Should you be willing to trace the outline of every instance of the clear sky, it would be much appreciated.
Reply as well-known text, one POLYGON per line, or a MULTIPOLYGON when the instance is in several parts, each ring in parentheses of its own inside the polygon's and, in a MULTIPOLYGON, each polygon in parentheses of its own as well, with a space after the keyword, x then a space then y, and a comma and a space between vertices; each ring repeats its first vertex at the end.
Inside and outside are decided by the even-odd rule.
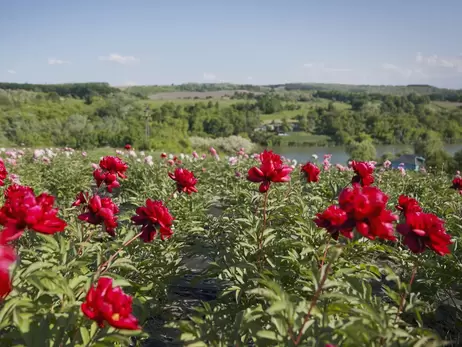
POLYGON ((40 83, 103 81, 116 85, 145 84, 165 84, 189 82, 222 82, 263 84, 272 83, 301 82, 349 83, 356 84, 395 84, 426 83, 443 87, 462 88, 462 0, 285 0, 47 0, 0 0, 0 81, 40 83))

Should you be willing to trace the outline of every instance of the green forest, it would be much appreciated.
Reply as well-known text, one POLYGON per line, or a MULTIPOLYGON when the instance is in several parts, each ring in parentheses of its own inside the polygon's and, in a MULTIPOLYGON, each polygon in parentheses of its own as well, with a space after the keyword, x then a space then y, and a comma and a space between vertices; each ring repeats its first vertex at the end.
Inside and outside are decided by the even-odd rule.
POLYGON ((462 91, 435 88, 430 86, 357 86, 310 84, 295 84, 260 86, 224 84, 189 84, 165 86, 139 86, 123 88, 116 88, 106 83, 94 83, 47 85, 0 83, 0 145, 33 147, 44 146, 68 146, 87 149, 107 146, 120 147, 129 143, 141 149, 183 151, 191 149, 189 137, 219 138, 237 135, 262 145, 346 145, 366 139, 374 144, 414 144, 428 140, 429 136, 442 143, 456 143, 462 141, 462 91), (204 96, 186 96, 184 92, 201 92, 204 96), (167 99, 159 100, 154 97, 163 92, 167 99), (213 92, 225 91, 226 95, 213 92), (182 92, 179 99, 177 92, 182 92))

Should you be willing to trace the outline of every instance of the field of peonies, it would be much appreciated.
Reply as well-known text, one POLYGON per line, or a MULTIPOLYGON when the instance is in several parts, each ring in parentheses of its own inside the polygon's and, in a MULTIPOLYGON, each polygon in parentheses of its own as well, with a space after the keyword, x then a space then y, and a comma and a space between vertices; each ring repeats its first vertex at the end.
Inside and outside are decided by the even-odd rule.
POLYGON ((449 177, 442 173, 410 172, 389 169, 389 163, 351 162, 346 166, 330 165, 330 157, 299 164, 269 151, 250 155, 242 149, 232 157, 221 156, 212 147, 209 153, 147 155, 128 146, 100 158, 71 149, 19 150, 1 150, 0 173, 1 196, 0 205, 0 346, 352 346, 426 346, 461 345, 462 291, 462 254, 458 246, 462 233, 462 180, 459 175, 449 177))

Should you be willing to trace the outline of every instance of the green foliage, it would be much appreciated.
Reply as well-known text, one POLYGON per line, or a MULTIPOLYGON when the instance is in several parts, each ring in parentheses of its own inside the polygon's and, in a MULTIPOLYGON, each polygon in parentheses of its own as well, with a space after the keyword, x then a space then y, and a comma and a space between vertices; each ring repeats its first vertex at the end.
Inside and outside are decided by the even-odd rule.
POLYGON ((197 137, 191 137, 190 139, 192 147, 197 150, 208 151, 212 147, 220 152, 236 154, 241 148, 244 148, 246 152, 251 152, 255 147, 253 143, 249 140, 238 136, 231 136, 227 138, 218 138, 214 139, 197 137))
MULTIPOLYGON (((429 251, 414 257, 399 243, 366 240, 359 238, 346 242, 327 239, 324 231, 317 228, 312 221, 315 215, 336 200, 339 191, 350 182, 352 172, 322 171, 320 183, 308 185, 297 170, 292 173, 292 182, 272 185, 266 201, 255 184, 236 176, 236 171, 244 175, 255 161, 241 159, 232 167, 224 161, 183 159, 184 165, 198 176, 198 193, 187 195, 174 193, 176 186, 166 173, 171 170, 164 161, 155 160, 152 166, 128 157, 124 158, 129 164, 128 177, 112 197, 121 210, 115 238, 78 220, 79 208, 70 208, 76 192, 92 189, 90 160, 75 154, 59 154, 48 164, 34 161, 29 150, 15 167, 8 166, 9 171, 19 175, 22 184, 32 186, 37 193, 47 191, 57 196, 61 216, 69 225, 64 233, 46 236, 29 231, 14 245, 20 259, 14 270, 13 291, 0 305, 0 344, 35 346, 128 346, 131 333, 110 328, 100 329, 80 312, 80 307, 100 265, 140 231, 128 221, 138 207, 148 198, 164 200, 175 219, 173 237, 165 241, 157 239, 147 245, 138 240, 123 248, 117 258, 109 264, 103 275, 111 277, 134 298, 135 314, 143 327, 143 334, 136 332, 138 346, 165 335, 164 323, 177 331, 182 344, 189 346, 243 346, 250 342, 258 346, 323 346, 328 343, 345 346, 443 346, 442 338, 456 341, 460 329, 448 318, 436 322, 440 308, 450 302, 455 321, 461 317, 462 309, 457 304, 462 292, 458 283, 462 272, 460 248, 462 202, 458 193, 449 189, 451 178, 439 172, 425 175, 411 172, 404 176, 393 170, 375 172, 377 186, 389 195, 389 209, 393 208, 400 193, 418 198, 425 211, 435 213, 446 221, 446 227, 454 242, 451 255, 440 257, 429 251), (194 305, 193 310, 172 316, 172 308, 179 310, 186 301, 171 292, 182 287, 182 296, 191 297, 195 284, 176 286, 186 275, 215 282, 217 295, 194 305), (408 284, 416 259, 419 263, 416 278, 411 288, 408 284), (198 269, 189 264, 197 259, 206 259, 206 265, 198 269), (402 296, 406 298, 400 315, 398 310, 402 296), (150 323, 160 317, 162 321, 152 329, 150 323)), ((358 143, 370 141, 363 137, 358 143)))
POLYGON ((422 135, 420 139, 415 143, 414 148, 415 153, 422 156, 426 159, 426 167, 442 169, 447 168, 452 168, 454 165, 452 159, 448 153, 444 149, 444 145, 442 140, 438 133, 431 131, 422 135))
POLYGON ((366 161, 375 160, 377 156, 376 150, 370 138, 359 138, 358 141, 354 140, 350 141, 346 146, 346 150, 352 160, 366 161))
POLYGON ((108 83, 99 83, 96 82, 92 83, 80 83, 58 84, 46 84, 0 83, 0 89, 22 90, 55 94, 61 96, 69 96, 88 100, 90 97, 98 95, 108 95, 117 91, 117 89, 110 87, 108 83))
MULTIPOLYGON (((117 89, 102 83, 46 85, 14 84, 2 83, 0 91, 0 146, 71 146, 76 148, 121 147, 127 142, 139 148, 155 150, 186 151, 191 149, 188 137, 224 138, 241 135, 261 145, 291 144, 324 145, 328 144, 345 145, 353 138, 365 133, 370 135, 374 144, 413 144, 422 140, 429 131, 437 134, 445 144, 462 141, 461 109, 459 105, 460 91, 442 90, 427 86, 390 87, 314 85, 295 84, 289 85, 258 86, 221 84, 190 84, 166 86, 139 86, 117 89), (300 134, 289 140, 277 138, 274 134, 292 131, 300 134), (184 99, 189 92, 208 96, 196 97, 211 100, 197 101, 184 99), (308 137, 323 137, 323 141, 297 141, 295 137, 308 137), (266 130, 263 125, 272 121, 277 125, 274 129, 266 130), (451 107, 442 107, 441 103, 450 104, 451 107), (164 94, 171 97, 166 100, 162 99, 164 94)), ((449 167, 453 165, 442 151, 436 155, 430 155, 430 164, 449 167)))

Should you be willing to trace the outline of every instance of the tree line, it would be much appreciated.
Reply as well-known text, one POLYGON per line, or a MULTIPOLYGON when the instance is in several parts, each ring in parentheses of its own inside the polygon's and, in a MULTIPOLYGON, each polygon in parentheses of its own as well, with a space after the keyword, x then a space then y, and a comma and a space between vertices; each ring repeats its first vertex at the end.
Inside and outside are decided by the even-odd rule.
POLYGON ((57 84, 39 84, 17 83, 0 83, 0 89, 9 90, 21 90, 48 93, 55 93, 60 96, 73 97, 83 99, 98 95, 101 96, 105 96, 119 91, 117 89, 112 87, 107 83, 100 82, 88 83, 79 83, 57 84))
POLYGON ((85 149, 104 146, 121 147, 128 143, 144 149, 181 151, 190 149, 189 136, 208 137, 227 137, 233 135, 239 135, 249 138, 255 128, 260 125, 259 114, 249 103, 242 103, 225 106, 213 101, 182 104, 167 102, 160 105, 143 100, 129 94, 121 92, 104 96, 93 96, 91 102, 73 98, 50 98, 48 94, 15 90, 11 91, 0 90, 0 143, 4 146, 68 146, 85 149))
POLYGON ((282 118, 283 131, 299 131, 310 134, 328 136, 330 144, 345 145, 368 134, 373 144, 413 144, 425 138, 427 132, 431 131, 444 142, 452 143, 462 141, 462 108, 445 109, 434 107, 429 96, 413 93, 406 95, 396 95, 330 91, 318 91, 306 101, 298 100, 291 95, 273 92, 249 92, 237 94, 235 102, 231 104, 213 100, 185 103, 166 102, 161 104, 111 87, 107 84, 91 83, 67 85, 25 85, 29 92, 19 88, 20 84, 5 84, 9 89, 0 89, 0 143, 5 146, 70 146, 78 148, 88 148, 105 146, 120 147, 128 143, 144 148, 168 150, 184 150, 190 148, 189 136, 217 138, 238 135, 263 145, 276 144, 281 140, 276 131, 261 131, 262 115, 273 114, 276 120, 278 112, 289 111, 294 115, 292 119, 282 118), (312 98, 326 100, 325 104, 311 103, 312 98))

